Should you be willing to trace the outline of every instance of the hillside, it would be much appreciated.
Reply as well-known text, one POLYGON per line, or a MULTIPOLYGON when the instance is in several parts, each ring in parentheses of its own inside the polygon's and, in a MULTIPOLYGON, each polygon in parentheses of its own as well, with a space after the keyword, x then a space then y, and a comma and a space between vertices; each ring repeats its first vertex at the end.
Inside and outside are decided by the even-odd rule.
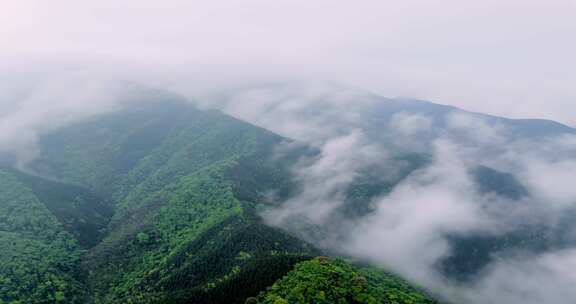
POLYGON ((319 257, 312 260, 299 263, 293 270, 256 297, 249 298, 246 302, 251 304, 262 303, 267 304, 290 303, 316 303, 320 304, 339 303, 364 303, 368 304, 391 303, 405 304, 409 303, 416 304, 432 304, 437 302, 399 278, 373 268, 353 266, 341 260, 334 260, 324 257, 319 257))
POLYGON ((274 192, 277 201, 289 197, 297 187, 288 169, 300 156, 317 153, 307 147, 275 158, 274 149, 288 140, 262 129, 213 111, 202 111, 171 96, 160 95, 161 102, 147 102, 127 105, 122 111, 103 115, 60 129, 41 138, 42 155, 28 167, 36 176, 10 169, 3 170, 1 205, 2 225, 2 288, 0 300, 10 303, 242 303, 247 297, 254 296, 290 271, 295 264, 320 254, 319 250, 281 230, 264 225, 256 210, 270 203, 269 195, 274 192))
POLYGON ((34 193, 31 189, 21 182, 10 171, 0 170, 0 302, 15 303, 83 303, 85 298, 85 291, 82 284, 79 269, 80 260, 83 252, 74 236, 66 231, 64 226, 58 220, 34 193))
MULTIPOLYGON (((391 100, 361 109, 359 121, 339 126, 344 130, 362 129, 368 142, 383 146, 392 145, 389 162, 402 165, 391 175, 387 163, 376 163, 361 169, 341 191, 341 203, 322 226, 296 221, 290 223, 298 229, 281 229, 265 224, 261 216, 262 211, 282 204, 301 193, 304 186, 294 170, 303 163, 320 159, 324 153, 318 147, 275 134, 273 125, 256 126, 213 110, 201 110, 177 97, 163 92, 147 90, 140 101, 123 104, 121 110, 92 117, 45 134, 39 140, 40 156, 21 171, 9 167, 12 157, 3 157, 0 176, 0 303, 250 303, 436 303, 423 292, 396 276, 373 268, 354 265, 338 260, 313 257, 341 253, 328 250, 322 243, 332 232, 349 228, 341 223, 361 223, 374 212, 373 199, 386 196, 405 180, 430 166, 433 160, 430 150, 411 151, 409 147, 395 147, 391 140, 397 135, 388 126, 396 114, 419 114, 432 116, 431 134, 444 132, 448 119, 456 109, 425 102, 408 100, 391 100)), ((451 281, 465 283, 484 271, 497 254, 516 249, 529 249, 537 253, 564 244, 564 228, 572 227, 567 218, 562 220, 562 226, 526 225, 511 227, 504 234, 445 234, 452 251, 434 266, 451 281)), ((520 205, 532 193, 512 174, 485 166, 468 167, 477 194, 494 198, 494 209, 520 205)), ((523 137, 524 132, 540 139, 555 134, 572 134, 573 129, 545 121, 521 121, 486 117, 511 127, 513 137, 523 137)), ((313 117, 319 109, 291 114, 313 117)), ((428 145, 430 138, 420 138, 428 145)))
POLYGON ((309 246, 281 232, 263 225, 253 213, 253 205, 268 188, 276 184, 288 185, 279 165, 263 173, 262 179, 267 181, 249 189, 240 189, 239 184, 246 183, 249 178, 257 178, 258 169, 266 166, 266 158, 272 146, 283 139, 268 132, 214 112, 204 112, 177 101, 162 103, 150 103, 129 107, 123 112, 99 118, 61 130, 44 138, 43 146, 45 154, 33 165, 40 174, 83 186, 104 194, 115 203, 115 211, 105 239, 87 252, 83 260, 83 268, 88 274, 86 281, 93 293, 95 302, 151 302, 162 301, 166 298, 177 298, 181 301, 222 302, 213 298, 225 288, 228 302, 238 285, 253 284, 237 291, 239 303, 252 292, 256 292, 274 280, 270 273, 259 273, 257 269, 273 262, 281 273, 313 251, 309 246), (234 172, 240 163, 244 166, 243 177, 234 172), (247 283, 243 281, 244 272, 256 278, 247 283))

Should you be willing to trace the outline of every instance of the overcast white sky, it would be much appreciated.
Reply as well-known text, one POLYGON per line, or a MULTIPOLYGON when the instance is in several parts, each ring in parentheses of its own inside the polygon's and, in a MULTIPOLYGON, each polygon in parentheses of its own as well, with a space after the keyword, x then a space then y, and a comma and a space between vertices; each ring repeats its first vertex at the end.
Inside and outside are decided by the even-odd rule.
POLYGON ((191 87, 198 82, 292 79, 337 81, 372 90, 387 96, 410 96, 458 106, 470 110, 515 117, 546 117, 576 126, 576 0, 223 0, 189 1, 177 0, 0 0, 0 82, 4 84, 19 78, 46 76, 63 71, 95 71, 177 81, 189 78, 191 87))

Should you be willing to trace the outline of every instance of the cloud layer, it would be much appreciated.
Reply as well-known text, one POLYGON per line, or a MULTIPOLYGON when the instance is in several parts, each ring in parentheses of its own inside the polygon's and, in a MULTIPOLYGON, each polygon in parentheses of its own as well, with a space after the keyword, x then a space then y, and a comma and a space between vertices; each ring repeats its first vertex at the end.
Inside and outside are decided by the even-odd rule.
POLYGON ((127 1, 104 0, 85 3, 68 0, 40 1, 3 1, 0 11, 0 74, 0 79, 10 80, 16 74, 31 78, 42 71, 84 70, 163 83, 179 83, 181 87, 212 86, 216 83, 258 82, 281 79, 325 80, 342 82, 370 89, 386 96, 407 96, 444 102, 471 110, 515 117, 545 117, 576 125, 573 115, 563 110, 574 103, 576 94, 573 88, 576 45, 576 9, 573 0, 486 0, 482 1, 422 0, 389 1, 365 0, 360 2, 319 0, 280 0, 272 2, 260 0, 217 0, 211 1, 155 0, 127 1))
MULTIPOLYGON (((272 89, 261 101, 253 103, 242 103, 243 97, 254 102, 250 95, 237 94, 219 105, 231 113, 260 125, 315 145, 321 151, 315 158, 303 160, 293 171, 303 184, 302 191, 279 207, 262 214, 269 224, 283 227, 330 250, 373 262, 399 273, 443 298, 458 303, 567 303, 576 299, 576 294, 568 285, 576 283, 570 267, 576 257, 576 238, 569 223, 576 206, 576 194, 571 183, 576 177, 574 167, 576 135, 560 133, 553 136, 527 137, 517 135, 513 126, 503 121, 459 111, 435 115, 418 112, 402 111, 395 113, 379 132, 391 135, 382 144, 366 122, 366 116, 374 106, 383 107, 395 100, 374 100, 370 94, 364 102, 342 102, 351 95, 332 90, 330 94, 307 94, 308 91, 291 91, 290 98, 285 97, 286 91, 274 96, 272 89), (347 200, 347 191, 368 169, 377 172, 400 172, 403 164, 394 156, 410 151, 423 152, 431 157, 428 163, 413 171, 390 191, 371 199, 371 212, 361 217, 342 216, 341 211, 347 200), (502 247, 495 246, 489 254, 490 262, 468 281, 458 282, 443 272, 440 265, 455 252, 454 238, 505 240, 502 247), (493 191, 481 192, 474 169, 486 166, 503 173, 508 171, 526 190, 527 196, 506 196, 493 191), (316 105, 327 109, 326 116, 314 111, 316 105), (303 128, 316 128, 326 131, 302 133, 303 128), (329 99, 336 94, 344 99, 329 99), (404 147, 400 153, 394 146, 404 147)), ((478 259, 469 251, 467 258, 478 259)))

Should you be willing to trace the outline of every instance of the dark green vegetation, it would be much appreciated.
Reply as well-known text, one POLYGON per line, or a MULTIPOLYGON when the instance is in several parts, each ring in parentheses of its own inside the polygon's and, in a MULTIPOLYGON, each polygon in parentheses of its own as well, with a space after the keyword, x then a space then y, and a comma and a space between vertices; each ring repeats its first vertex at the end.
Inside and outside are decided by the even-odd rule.
POLYGON ((63 225, 64 229, 73 235, 82 247, 90 247, 95 245, 103 238, 106 227, 113 213, 113 206, 111 201, 104 199, 93 192, 83 187, 54 181, 24 173, 11 169, 4 169, 12 174, 23 184, 33 192, 58 220, 63 225))
POLYGON ((262 303, 271 304, 294 303, 340 304, 353 303, 361 303, 376 304, 381 303, 412 304, 427 303, 431 304, 436 302, 420 291, 412 287, 406 282, 399 278, 372 268, 355 267, 341 260, 331 260, 325 257, 319 257, 312 260, 299 263, 294 270, 256 297, 248 299, 245 303, 262 303))
MULTIPOLYGON (((0 175, 0 303, 243 303, 286 275, 296 264, 321 254, 315 248, 279 230, 263 224, 255 210, 269 203, 272 196, 275 201, 289 197, 297 188, 288 168, 302 155, 314 155, 315 151, 304 148, 273 158, 276 147, 287 140, 264 130, 213 111, 200 111, 194 107, 154 92, 148 92, 151 99, 163 98, 163 103, 145 102, 127 106, 121 111, 100 116, 56 131, 41 138, 42 156, 29 166, 34 175, 3 168, 0 175)), ((378 192, 374 185, 360 183, 355 189, 359 198, 378 192)), ((369 280, 371 297, 385 296, 377 291, 379 280, 369 280)), ((345 273, 353 268, 335 262, 334 267, 345 267, 345 273)))

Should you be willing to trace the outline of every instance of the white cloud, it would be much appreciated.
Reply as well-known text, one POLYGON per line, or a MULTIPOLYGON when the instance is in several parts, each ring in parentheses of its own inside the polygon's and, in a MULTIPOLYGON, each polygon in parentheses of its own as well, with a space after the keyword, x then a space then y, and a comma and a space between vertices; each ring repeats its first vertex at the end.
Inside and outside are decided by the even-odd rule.
POLYGON ((67 75, 37 82, 20 84, 24 87, 6 87, 0 91, 0 95, 8 98, 0 101, 0 152, 16 153, 21 165, 36 157, 39 152, 36 146, 36 142, 39 136, 71 122, 79 120, 88 116, 117 109, 121 97, 118 83, 104 81, 79 74, 72 73, 67 75))
POLYGON ((313 144, 321 144, 336 137, 345 135, 358 126, 362 109, 376 101, 372 96, 362 91, 326 83, 309 84, 273 85, 252 88, 233 90, 220 98, 209 98, 205 100, 207 106, 214 107, 214 103, 225 112, 240 119, 246 120, 285 136, 313 144))
POLYGON ((489 304, 512 303, 538 304, 543 303, 552 303, 557 304, 573 302, 576 297, 576 291, 573 287, 576 280, 576 276, 572 270, 576 267, 576 252, 574 248, 541 255, 524 257, 514 256, 500 260, 494 265, 492 270, 472 289, 467 290, 462 297, 463 303, 482 303, 489 304))
POLYGON ((506 140, 505 134, 506 130, 505 127, 497 123, 488 123, 485 119, 477 117, 471 114, 456 112, 452 112, 446 119, 447 130, 458 137, 460 141, 464 142, 464 141, 473 143, 477 145, 486 146, 497 146, 505 144, 506 140))
POLYGON ((387 161, 386 153, 373 144, 367 143, 361 131, 353 129, 349 134, 333 138, 321 146, 319 155, 293 169, 302 186, 301 192, 285 202, 278 208, 272 209, 264 214, 265 219, 272 225, 282 226, 299 217, 304 219, 315 225, 323 225, 336 209, 341 206, 348 186, 359 176, 361 170, 378 163, 387 161))
POLYGON ((434 275, 432 268, 436 262, 449 253, 449 246, 446 234, 464 234, 474 231, 485 231, 492 224, 482 212, 482 200, 475 193, 474 185, 469 176, 466 165, 459 160, 458 147, 452 143, 442 140, 435 142, 435 160, 433 165, 415 173, 396 187, 392 193, 378 200, 376 212, 368 216, 348 235, 350 240, 343 248, 346 253, 376 261, 415 280, 430 281, 434 275))
POLYGON ((527 159, 524 164, 525 169, 522 173, 521 178, 530 188, 533 194, 542 204, 546 204, 550 207, 563 208, 572 207, 576 206, 576 187, 573 186, 576 179, 576 160, 567 160, 556 162, 549 162, 538 159, 527 159))
POLYGON ((429 133, 433 125, 432 118, 422 114, 416 113, 401 112, 393 115, 389 123, 389 128, 396 131, 399 135, 403 136, 412 137, 417 135, 421 133, 429 133))

